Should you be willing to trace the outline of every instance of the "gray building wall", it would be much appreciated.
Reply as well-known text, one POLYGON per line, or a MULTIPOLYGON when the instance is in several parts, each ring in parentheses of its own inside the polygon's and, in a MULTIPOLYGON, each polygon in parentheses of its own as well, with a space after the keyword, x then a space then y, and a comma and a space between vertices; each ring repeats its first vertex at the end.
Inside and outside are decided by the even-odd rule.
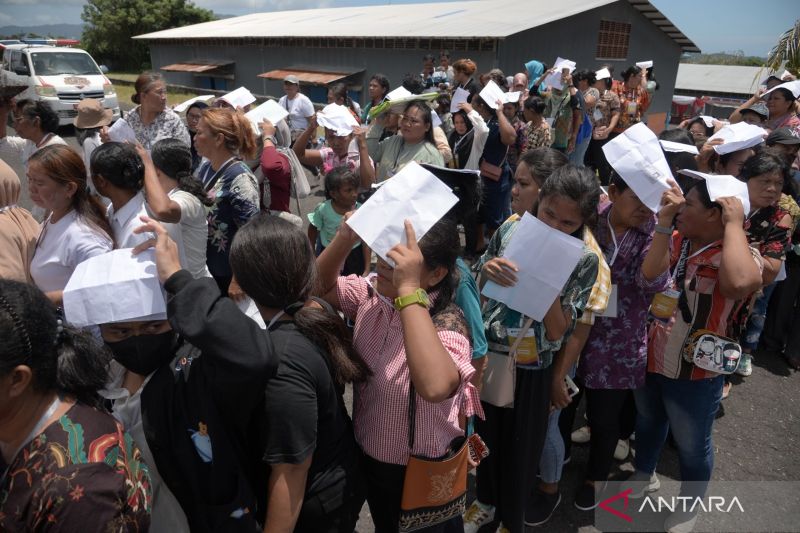
MULTIPOLYGON (((559 55, 577 62, 579 68, 595 68, 606 61, 596 61, 595 56, 600 20, 604 19, 632 23, 628 57, 624 60, 606 62, 614 65, 616 78, 626 68, 637 61, 654 59, 655 72, 660 85, 650 109, 651 113, 669 111, 681 51, 680 46, 631 6, 627 0, 620 1, 499 40, 495 51, 451 51, 451 61, 467 56, 477 63, 480 73, 499 66, 508 76, 524 70, 524 63, 535 58, 550 65, 559 55)), ((235 62, 234 80, 228 82, 231 89, 243 85, 256 94, 279 96, 283 94, 281 82, 257 78, 258 73, 290 67, 304 67, 314 70, 351 71, 364 70, 364 75, 356 79, 362 86, 361 101, 366 100, 366 90, 370 75, 380 72, 389 78, 393 88, 399 85, 406 72, 421 72, 422 56, 430 50, 342 48, 276 48, 253 44, 220 46, 161 43, 155 41, 150 44, 152 66, 156 70, 166 65, 194 60, 227 60, 235 62)), ((195 76, 186 73, 164 72, 167 82, 196 87, 195 76)))

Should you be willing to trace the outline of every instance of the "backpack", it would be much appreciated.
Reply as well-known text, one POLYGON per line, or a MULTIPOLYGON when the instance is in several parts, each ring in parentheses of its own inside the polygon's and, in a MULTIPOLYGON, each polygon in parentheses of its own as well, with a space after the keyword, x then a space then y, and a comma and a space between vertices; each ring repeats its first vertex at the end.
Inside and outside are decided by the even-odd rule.
POLYGON ((291 171, 291 185, 290 194, 292 198, 301 199, 308 197, 310 193, 310 185, 307 178, 305 169, 300 162, 292 148, 276 147, 278 152, 283 155, 288 159, 291 171))

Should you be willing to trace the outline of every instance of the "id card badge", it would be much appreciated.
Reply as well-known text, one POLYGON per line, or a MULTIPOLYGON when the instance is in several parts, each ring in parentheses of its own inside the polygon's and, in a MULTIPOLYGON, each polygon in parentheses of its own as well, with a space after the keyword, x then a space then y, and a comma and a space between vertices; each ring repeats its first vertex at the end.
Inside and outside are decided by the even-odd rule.
POLYGON ((593 112, 593 118, 596 122, 602 120, 603 118, 603 114, 596 106, 593 112))
POLYGON ((618 314, 618 284, 612 284, 611 292, 608 299, 608 303, 606 309, 601 313, 597 313, 597 316, 612 318, 616 318, 618 314))
POLYGON ((520 365, 539 367, 540 363, 536 342, 534 328, 524 326, 521 328, 507 328, 508 344, 512 353, 516 347, 515 357, 516 363, 520 365), (520 335, 525 335, 521 338, 520 339, 520 335))
POLYGON ((670 289, 654 295, 650 308, 650 315, 656 319, 667 323, 671 318, 678 303, 680 292, 674 289, 670 289))
POLYGON ((626 111, 628 115, 634 115, 637 113, 638 105, 636 101, 629 101, 626 106, 626 111))

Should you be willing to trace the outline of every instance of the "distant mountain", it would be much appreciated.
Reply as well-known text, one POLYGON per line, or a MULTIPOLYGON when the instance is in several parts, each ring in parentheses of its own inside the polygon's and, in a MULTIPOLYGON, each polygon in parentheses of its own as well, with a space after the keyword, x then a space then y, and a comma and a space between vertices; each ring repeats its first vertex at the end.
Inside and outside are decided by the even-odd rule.
POLYGON ((51 25, 45 25, 21 27, 19 26, 4 26, 0 27, 0 36, 24 35, 57 38, 80 39, 83 26, 82 24, 55 24, 51 25))
POLYGON ((682 57, 680 62, 685 63, 722 65, 755 66, 763 66, 767 58, 752 56, 745 56, 742 51, 735 51, 733 52, 722 52, 703 54, 693 54, 682 57))

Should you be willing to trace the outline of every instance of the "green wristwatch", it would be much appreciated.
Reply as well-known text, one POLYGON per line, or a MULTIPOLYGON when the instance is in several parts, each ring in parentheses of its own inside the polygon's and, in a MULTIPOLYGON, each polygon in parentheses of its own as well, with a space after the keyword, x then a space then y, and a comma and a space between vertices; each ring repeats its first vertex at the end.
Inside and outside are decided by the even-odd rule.
POLYGON ((418 288, 412 293, 408 295, 398 297, 394 299, 394 306, 396 310, 400 311, 409 305, 418 304, 426 308, 429 308, 429 300, 428 295, 425 290, 418 288))

